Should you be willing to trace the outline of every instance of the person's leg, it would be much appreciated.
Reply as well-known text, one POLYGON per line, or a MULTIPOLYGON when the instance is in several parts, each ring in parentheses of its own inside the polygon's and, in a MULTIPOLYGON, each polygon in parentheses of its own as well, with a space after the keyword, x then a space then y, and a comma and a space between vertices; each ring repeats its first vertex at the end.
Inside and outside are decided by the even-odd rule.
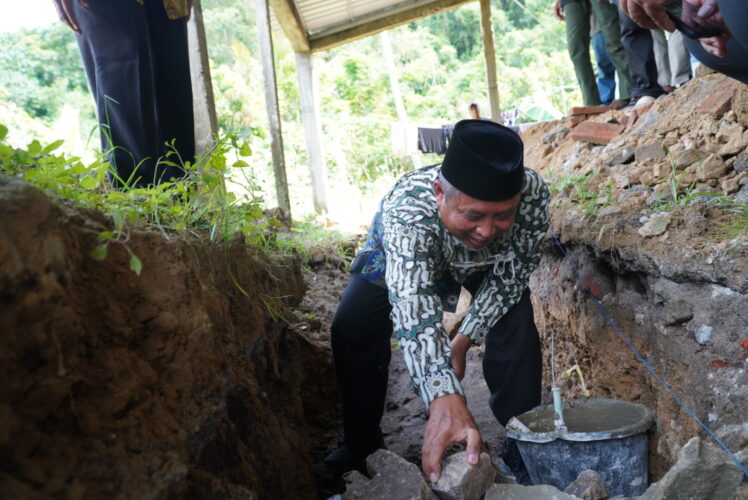
POLYGON ((592 36, 592 45, 595 55, 598 69, 597 82, 598 91, 600 96, 601 103, 607 105, 611 103, 615 97, 615 90, 616 86, 615 75, 615 68, 610 60, 605 49, 605 42, 604 37, 600 31, 599 31, 592 36))
POLYGON ((667 40, 663 31, 661 30, 651 30, 650 33, 653 40, 653 47, 658 76, 657 81, 660 86, 664 88, 669 87, 672 79, 670 69, 670 64, 667 40))
POLYGON ((632 80, 632 97, 636 98, 644 96, 658 97, 664 93, 663 89, 657 82, 657 65, 655 61, 652 38, 650 31, 638 25, 620 10, 621 34, 621 40, 629 58, 632 80))
POLYGON ((631 98, 632 81, 628 57, 621 41, 621 33, 619 15, 617 7, 605 1, 599 2, 593 0, 590 4, 595 15, 601 31, 605 40, 606 51, 618 74, 619 92, 620 99, 627 100, 631 98))
POLYGON ((391 356, 390 343, 392 324, 389 316, 391 309, 386 290, 353 274, 342 298, 331 327, 331 341, 337 379, 341 396, 344 425, 344 440, 353 461, 360 464, 371 453, 382 446, 380 423, 383 414, 387 385, 389 361, 391 356))
MULTIPOLYGON (((72 2, 83 33, 77 37, 79 46, 96 102, 98 118, 101 128, 102 146, 120 179, 125 182, 132 177, 152 178, 155 162, 160 150, 156 123, 154 93, 147 28, 144 7, 131 0, 89 1, 90 9, 82 8, 78 2, 72 2), (135 173, 136 165, 143 162, 135 173)), ((116 186, 122 185, 118 179, 112 179, 116 186)))
MULTIPOLYGON (((523 294, 521 300, 514 306, 490 329, 485 341, 485 354, 483 362, 484 376, 491 394, 489 402, 490 408, 501 425, 506 426, 511 417, 519 415, 539 405, 541 400, 542 360, 538 332, 535 325, 529 288, 523 294)), ((521 484, 528 484, 529 477, 514 440, 507 439, 502 450, 502 459, 510 467, 521 484)))
POLYGON ((600 105, 600 99, 590 58, 590 15, 589 0, 576 0, 564 6, 564 12, 566 26, 568 50, 582 94, 584 105, 600 105))
POLYGON ((668 48, 670 67, 672 77, 670 85, 678 87, 687 82, 691 77, 691 72, 690 55, 686 47, 683 35, 677 30, 670 34, 668 40, 668 48))
MULTIPOLYGON (((170 155, 169 161, 180 165, 184 162, 194 162, 195 148, 193 105, 187 36, 186 18, 169 20, 162 1, 145 1, 152 53, 158 124, 159 124, 161 144, 174 142, 174 146, 179 154, 180 159, 170 155)), ((184 173, 179 167, 159 166, 159 173, 165 181, 172 177, 181 177, 184 173)), ((162 147, 162 155, 171 149, 162 147)))

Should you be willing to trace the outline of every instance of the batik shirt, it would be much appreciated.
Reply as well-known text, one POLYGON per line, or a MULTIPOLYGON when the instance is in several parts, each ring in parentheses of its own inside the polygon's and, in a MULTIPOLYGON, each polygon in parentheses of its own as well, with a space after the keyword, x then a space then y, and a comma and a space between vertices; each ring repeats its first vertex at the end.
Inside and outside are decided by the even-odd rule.
POLYGON ((473 273, 484 273, 484 277, 458 333, 468 336, 475 344, 480 344, 489 330, 521 297, 528 284, 529 276, 539 263, 538 246, 548 228, 548 210, 549 192, 541 177, 534 170, 526 169, 518 212, 511 228, 486 247, 474 249, 464 244, 447 230, 440 218, 433 185, 439 174, 440 165, 435 165, 412 172, 402 177, 382 200, 379 211, 374 218, 365 243, 350 270, 364 279, 387 288, 394 331, 402 351, 415 389, 427 407, 436 398, 451 394, 464 394, 452 367, 448 336, 442 324, 442 311, 454 311, 462 284, 473 273))

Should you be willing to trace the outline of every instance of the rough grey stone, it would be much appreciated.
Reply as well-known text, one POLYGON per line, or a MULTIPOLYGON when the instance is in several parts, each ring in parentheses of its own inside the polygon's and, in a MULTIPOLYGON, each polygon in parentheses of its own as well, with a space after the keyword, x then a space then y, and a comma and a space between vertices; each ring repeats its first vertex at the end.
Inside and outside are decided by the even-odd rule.
POLYGON ((660 143, 651 143, 638 147, 635 151, 635 157, 637 162, 641 162, 650 159, 658 159, 663 158, 667 156, 667 152, 660 143))
POLYGON ((592 470, 583 470, 578 476, 575 481, 570 484, 563 492, 585 500, 603 500, 610 496, 607 486, 598 473, 592 470))
POLYGON ((486 493, 484 500, 577 500, 576 497, 563 492, 550 485, 526 486, 506 484, 494 484, 486 493))
POLYGON ((736 157, 736 158, 733 164, 733 167, 738 173, 743 172, 748 172, 748 154, 744 153, 736 157))
POLYGON ((635 155, 631 149, 627 148, 623 148, 614 155, 608 163, 612 166, 624 164, 628 164, 634 161, 635 155))
POLYGON ((676 300, 668 304, 664 314, 666 325, 672 326, 684 323, 692 319, 693 313, 691 304, 682 300, 676 300))
POLYGON ((467 464, 467 454, 463 451, 447 457, 442 463, 442 475, 433 488, 439 498, 447 500, 477 500, 481 498, 493 482, 496 476, 496 470, 491 462, 490 456, 486 453, 481 453, 478 464, 474 465, 467 464))
POLYGON ((651 237, 660 235, 667 231, 668 225, 670 224, 671 218, 670 214, 666 212, 660 212, 653 215, 639 230, 639 234, 644 237, 651 237))
POLYGON ((724 451, 709 443, 703 441, 697 437, 693 437, 680 451, 677 462, 665 475, 660 481, 651 485, 640 498, 640 500, 712 499, 728 499, 738 488, 742 479, 742 472, 724 451))
POLYGON ((369 481, 363 475, 356 473, 349 474, 345 477, 348 484, 346 490, 340 497, 344 500, 436 500, 435 496, 416 465, 409 462, 389 451, 380 449, 368 457, 366 461, 368 473, 373 477, 369 481))
POLYGON ((677 169, 684 169, 698 161, 703 160, 703 155, 698 151, 694 149, 687 149, 680 154, 675 155, 675 165, 677 169))
POLYGON ((656 123, 659 118, 660 113, 656 111, 650 111, 647 115, 647 117, 641 125, 637 129, 635 132, 636 135, 642 135, 649 131, 656 123))
POLYGON ((710 341, 713 331, 713 327, 708 325, 701 325, 697 327, 694 333, 695 339, 700 345, 705 345, 710 341))
POLYGON ((562 139, 569 131, 567 127, 560 125, 554 129, 548 134, 542 138, 542 144, 548 144, 553 142, 558 139, 562 139))

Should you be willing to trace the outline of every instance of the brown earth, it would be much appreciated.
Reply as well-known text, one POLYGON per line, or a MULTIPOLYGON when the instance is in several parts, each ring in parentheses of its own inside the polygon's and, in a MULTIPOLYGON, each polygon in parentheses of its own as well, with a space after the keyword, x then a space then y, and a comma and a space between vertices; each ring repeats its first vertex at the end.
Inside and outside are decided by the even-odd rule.
POLYGON ((225 247, 147 232, 132 232, 128 246, 144 263, 139 278, 128 269, 128 254, 123 246, 114 245, 104 262, 89 258, 97 233, 111 225, 99 214, 56 203, 23 183, 2 176, 0 182, 0 369, 3 382, 0 394, 0 489, 3 498, 311 498, 317 496, 311 456, 316 429, 336 405, 325 400, 325 390, 334 395, 328 356, 271 314, 273 302, 282 309, 298 301, 304 290, 297 262, 270 262, 236 241, 225 247))

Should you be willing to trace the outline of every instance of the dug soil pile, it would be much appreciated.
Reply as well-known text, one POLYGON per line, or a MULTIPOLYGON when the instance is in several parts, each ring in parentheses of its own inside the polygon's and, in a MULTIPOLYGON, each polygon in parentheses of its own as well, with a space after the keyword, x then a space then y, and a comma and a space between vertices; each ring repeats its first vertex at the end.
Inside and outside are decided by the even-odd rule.
POLYGON ((140 277, 129 270, 126 248, 112 244, 107 258, 99 263, 90 257, 98 233, 112 227, 101 215, 53 202, 34 187, 0 176, 0 373, 0 496, 4 498, 315 498, 316 492, 310 451, 337 409, 329 357, 275 315, 298 301, 305 290, 297 261, 272 262, 251 251, 239 240, 224 246, 150 232, 132 232, 127 245, 144 263, 140 277))

